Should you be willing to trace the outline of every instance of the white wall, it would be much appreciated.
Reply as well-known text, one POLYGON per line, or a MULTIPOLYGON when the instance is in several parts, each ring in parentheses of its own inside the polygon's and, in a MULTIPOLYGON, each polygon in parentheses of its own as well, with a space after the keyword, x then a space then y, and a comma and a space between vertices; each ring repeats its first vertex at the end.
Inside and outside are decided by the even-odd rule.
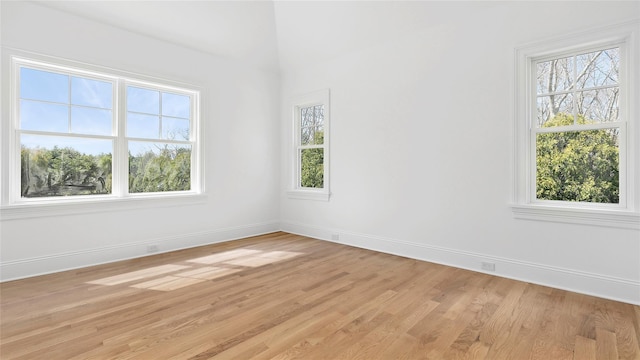
MULTIPOLYGON (((283 229, 330 240, 334 234, 344 243, 480 271, 480 261, 496 262, 496 274, 640 304, 640 233, 636 230, 519 220, 513 218, 510 208, 512 183, 511 155, 513 151, 512 100, 514 49, 527 43, 566 33, 640 17, 640 3, 590 2, 504 2, 475 13, 452 17, 433 26, 427 21, 400 36, 356 48, 332 59, 284 70, 282 89, 282 114, 290 114, 290 98, 325 87, 331 89, 331 200, 326 202, 287 199, 285 192, 290 181, 291 118, 282 117, 282 158, 281 219, 283 229)), ((349 31, 347 21, 343 28, 335 31, 349 31)), ((283 5, 280 16, 289 10, 283 5)))
MULTIPOLYGON (((195 85, 203 90, 202 95, 206 169, 206 199, 199 204, 167 207, 159 203, 142 209, 131 208, 88 214, 0 221, 2 279, 9 279, 125 258, 144 255, 148 244, 157 244, 161 251, 242 237, 278 229, 278 198, 279 164, 278 121, 279 77, 276 72, 270 72, 230 59, 225 59, 139 35, 44 7, 24 2, 3 2, 1 17, 2 46, 103 66, 195 85)), ((8 95, 8 78, 2 78, 2 98, 3 116, 7 115, 8 95)), ((7 63, 2 67, 5 76, 7 63)))

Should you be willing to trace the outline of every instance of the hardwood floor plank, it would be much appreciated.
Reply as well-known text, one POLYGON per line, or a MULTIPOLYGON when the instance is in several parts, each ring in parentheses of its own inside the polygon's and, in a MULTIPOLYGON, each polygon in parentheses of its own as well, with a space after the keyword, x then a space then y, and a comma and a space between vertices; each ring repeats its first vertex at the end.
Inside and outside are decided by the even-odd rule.
POLYGON ((484 359, 489 360, 512 359, 640 359, 640 307, 526 283, 279 232, 245 239, 0 284, 0 359, 225 359, 484 359))
POLYGON ((190 268, 188 266, 168 264, 169 265, 163 265, 146 269, 118 275, 101 279, 88 282, 89 284, 104 285, 111 286, 134 281, 149 278, 168 273, 190 268))
POLYGON ((616 342, 617 342, 615 333, 597 328, 596 331, 596 358, 599 360, 614 360, 619 359, 616 342))
POLYGON ((228 275, 241 271, 241 269, 230 268, 210 267, 206 266, 201 268, 176 274, 175 276, 179 277, 194 278, 198 279, 211 280, 228 275))
POLYGON ((575 347, 573 355, 573 360, 596 360, 596 341, 592 339, 587 338, 577 335, 575 341, 575 347))

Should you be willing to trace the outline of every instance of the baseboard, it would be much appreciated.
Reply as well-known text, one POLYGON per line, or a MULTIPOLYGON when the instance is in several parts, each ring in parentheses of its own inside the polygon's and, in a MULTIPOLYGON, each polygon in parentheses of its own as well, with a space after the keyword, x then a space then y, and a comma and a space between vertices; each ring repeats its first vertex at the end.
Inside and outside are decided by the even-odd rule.
POLYGON ((282 231, 362 248, 460 268, 570 291, 633 304, 640 305, 640 282, 631 280, 534 263, 434 246, 350 232, 342 230, 316 227, 290 222, 281 222, 279 227, 282 231), (481 262, 495 263, 495 271, 483 271, 480 266, 481 262))
POLYGON ((167 237, 148 239, 144 241, 51 255, 4 262, 0 263, 0 282, 13 280, 152 255, 147 252, 148 246, 156 245, 159 253, 167 252, 228 241, 265 234, 281 230, 287 232, 342 244, 450 266, 575 292, 623 302, 640 305, 640 282, 546 265, 428 245, 334 229, 315 227, 297 223, 272 221, 268 222, 167 237), (495 263, 495 271, 489 272, 480 270, 480 262, 495 263))
POLYGON ((224 228, 201 232, 149 239, 137 242, 57 254, 39 257, 35 257, 5 262, 0 263, 0 282, 47 274, 135 258, 200 246, 223 242, 279 231, 279 225, 277 221, 268 222, 234 227, 224 228), (156 246, 157 250, 152 253, 148 252, 148 246, 156 246))

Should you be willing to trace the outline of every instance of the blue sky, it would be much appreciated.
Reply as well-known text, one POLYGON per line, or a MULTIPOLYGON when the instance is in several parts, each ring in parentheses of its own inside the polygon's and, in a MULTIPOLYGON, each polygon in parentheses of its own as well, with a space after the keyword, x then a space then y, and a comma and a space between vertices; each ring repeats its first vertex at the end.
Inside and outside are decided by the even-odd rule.
POLYGON ((542 126, 547 121, 551 119, 550 104, 560 112, 571 114, 576 113, 582 115, 593 122, 618 121, 617 111, 618 105, 617 100, 620 54, 620 48, 613 48, 602 51, 591 52, 560 59, 540 62, 537 65, 537 118, 538 126, 542 126))
MULTIPOLYGON (((113 83, 106 81, 62 74, 23 67, 20 72, 20 128, 26 130, 44 131, 65 134, 101 135, 110 136, 113 130, 113 83)), ((189 135, 190 101, 189 96, 131 86, 127 86, 127 136, 148 139, 168 139, 187 140, 189 135)), ((33 135, 22 134, 21 144, 30 147, 52 148, 54 146, 70 146, 87 153, 111 153, 111 140, 85 139, 57 136, 33 135)))

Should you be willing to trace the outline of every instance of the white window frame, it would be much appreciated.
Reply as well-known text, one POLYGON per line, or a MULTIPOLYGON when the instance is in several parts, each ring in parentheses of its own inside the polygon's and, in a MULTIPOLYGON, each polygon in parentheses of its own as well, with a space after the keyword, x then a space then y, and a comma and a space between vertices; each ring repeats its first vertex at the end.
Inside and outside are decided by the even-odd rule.
MULTIPOLYGON (((203 176, 204 174, 200 116, 200 101, 201 91, 195 86, 159 78, 132 73, 13 49, 3 48, 2 67, 2 77, 10 80, 3 84, 1 135, 2 143, 0 165, 2 189, 0 195, 0 219, 4 220, 122 210, 129 209, 202 203, 205 197, 203 176), (25 198, 20 197, 20 155, 19 133, 23 131, 19 127, 19 70, 21 66, 47 71, 64 73, 113 83, 112 134, 107 136, 64 134, 58 135, 80 138, 99 138, 110 139, 114 142, 112 172, 113 185, 111 194, 81 195, 59 197, 25 198), (126 86, 135 86, 149 88, 160 91, 188 94, 191 98, 190 143, 192 147, 191 156, 191 185, 189 191, 180 191, 145 193, 128 193, 129 171, 126 130, 126 86)), ((156 142, 167 142, 161 138, 156 142)))
MULTIPOLYGON (((640 22, 630 22, 587 31, 527 45, 516 49, 515 56, 515 72, 513 98, 514 110, 513 203, 511 207, 515 218, 534 220, 596 225, 623 228, 640 229, 640 204, 639 195, 640 182, 637 174, 640 169, 640 157, 637 152, 640 147, 640 108, 637 96, 640 85, 640 75, 636 66, 640 58, 640 22), (616 124, 620 131, 620 200, 618 204, 611 204, 542 200, 536 199, 536 168, 535 137, 538 132, 535 127, 536 119, 535 96, 535 62, 543 59, 553 58, 580 51, 588 52, 592 50, 607 47, 620 47, 620 121, 616 124)), ((608 127, 607 123, 595 127, 608 127)))
POLYGON ((323 89, 304 95, 298 97, 293 101, 292 108, 293 135, 292 140, 293 144, 291 153, 292 165, 292 174, 290 190, 286 192, 289 198, 300 199, 328 201, 330 197, 329 175, 330 167, 330 93, 329 89, 323 89), (313 147, 323 148, 323 188, 305 188, 300 185, 301 179, 301 163, 300 152, 302 148, 306 148, 301 143, 301 109, 317 105, 324 105, 324 111, 323 123, 324 131, 324 136, 323 145, 313 145, 313 147))

